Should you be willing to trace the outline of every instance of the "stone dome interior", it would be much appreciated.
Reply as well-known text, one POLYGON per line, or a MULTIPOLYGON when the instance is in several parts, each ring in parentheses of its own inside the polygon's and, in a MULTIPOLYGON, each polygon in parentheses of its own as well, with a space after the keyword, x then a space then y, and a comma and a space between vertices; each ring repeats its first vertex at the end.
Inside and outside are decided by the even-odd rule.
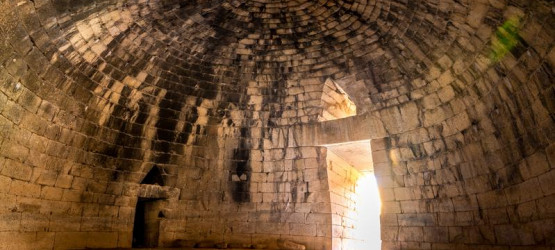
POLYGON ((158 247, 196 247, 294 249, 359 249, 350 212, 357 210, 353 197, 361 173, 368 170, 376 176, 382 203, 380 224, 382 249, 488 249, 497 248, 548 249, 555 246, 555 90, 553 70, 555 63, 555 6, 552 1, 496 0, 139 0, 0 0, 0 249, 48 249, 158 247), (144 213, 141 223, 150 228, 137 237, 138 215, 144 213), (353 162, 366 162, 362 171, 353 162), (344 157, 340 152, 359 152, 344 157), (342 144, 357 142, 348 149, 342 144))

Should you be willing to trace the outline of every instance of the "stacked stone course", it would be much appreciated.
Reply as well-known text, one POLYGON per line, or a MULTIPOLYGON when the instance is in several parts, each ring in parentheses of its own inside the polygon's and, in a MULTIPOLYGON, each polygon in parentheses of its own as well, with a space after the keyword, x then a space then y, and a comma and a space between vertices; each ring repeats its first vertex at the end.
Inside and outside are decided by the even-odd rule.
POLYGON ((383 249, 485 249, 498 248, 547 249, 555 245, 555 162, 554 7, 551 1, 470 1, 262 0, 252 1, 102 0, 90 1, 42 0, 0 1, 0 249, 50 249, 131 247, 136 204, 143 191, 140 183, 153 167, 160 169, 165 187, 172 189, 160 228, 160 247, 170 247, 202 242, 227 243, 239 246, 278 247, 295 242, 312 249, 332 249, 334 212, 323 140, 372 139, 374 166, 383 203, 381 222, 383 249), (339 85, 357 108, 357 116, 329 122, 318 122, 327 105, 333 104, 329 89, 339 85), (490 56, 499 27, 512 18, 518 18, 517 45, 499 60, 490 56))

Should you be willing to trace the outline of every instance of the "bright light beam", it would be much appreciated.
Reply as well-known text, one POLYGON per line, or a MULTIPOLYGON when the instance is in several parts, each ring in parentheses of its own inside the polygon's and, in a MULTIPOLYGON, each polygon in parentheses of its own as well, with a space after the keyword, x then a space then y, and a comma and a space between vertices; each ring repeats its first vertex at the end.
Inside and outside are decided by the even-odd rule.
POLYGON ((376 180, 373 173, 369 172, 370 173, 363 173, 357 182, 356 197, 356 207, 357 213, 356 232, 360 239, 364 239, 361 243, 360 249, 373 250, 381 249, 380 226, 380 217, 381 203, 376 180))

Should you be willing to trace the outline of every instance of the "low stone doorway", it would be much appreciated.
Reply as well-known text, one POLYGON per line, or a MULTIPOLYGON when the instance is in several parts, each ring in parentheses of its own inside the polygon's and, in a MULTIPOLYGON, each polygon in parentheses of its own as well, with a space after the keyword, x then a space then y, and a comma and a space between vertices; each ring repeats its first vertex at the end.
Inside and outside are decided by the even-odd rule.
POLYGON ((159 237, 160 222, 164 215, 162 211, 162 200, 158 199, 152 199, 140 198, 137 203, 136 211, 135 216, 133 232, 133 241, 132 246, 135 248, 151 248, 158 247, 159 237))
POLYGON ((164 239, 167 241, 167 236, 159 229, 164 228, 167 217, 171 216, 170 204, 176 202, 179 197, 180 190, 172 187, 164 186, 165 180, 161 170, 155 166, 148 172, 138 186, 138 197, 135 212, 131 244, 133 248, 152 248, 163 247, 168 244, 164 239))

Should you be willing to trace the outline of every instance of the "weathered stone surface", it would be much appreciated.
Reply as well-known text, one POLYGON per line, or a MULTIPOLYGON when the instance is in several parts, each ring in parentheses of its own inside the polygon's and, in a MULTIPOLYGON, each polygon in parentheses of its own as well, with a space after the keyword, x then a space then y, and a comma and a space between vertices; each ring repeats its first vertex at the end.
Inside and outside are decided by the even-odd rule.
POLYGON ((306 249, 306 246, 291 241, 285 240, 278 240, 278 245, 280 248, 287 249, 293 249, 302 250, 306 249))
POLYGON ((0 219, 0 249, 112 248, 132 246, 134 217, 140 200, 161 199, 158 247, 172 247, 188 241, 222 243, 219 247, 244 246, 319 249, 356 249, 354 222, 342 212, 354 210, 350 199, 357 172, 328 163, 325 145, 371 139, 373 163, 383 202, 382 237, 384 249, 518 248, 539 249, 553 247, 555 143, 555 116, 553 3, 549 1, 404 1, 392 0, 362 1, 134 1, 21 1, 0 1, 0 219))

